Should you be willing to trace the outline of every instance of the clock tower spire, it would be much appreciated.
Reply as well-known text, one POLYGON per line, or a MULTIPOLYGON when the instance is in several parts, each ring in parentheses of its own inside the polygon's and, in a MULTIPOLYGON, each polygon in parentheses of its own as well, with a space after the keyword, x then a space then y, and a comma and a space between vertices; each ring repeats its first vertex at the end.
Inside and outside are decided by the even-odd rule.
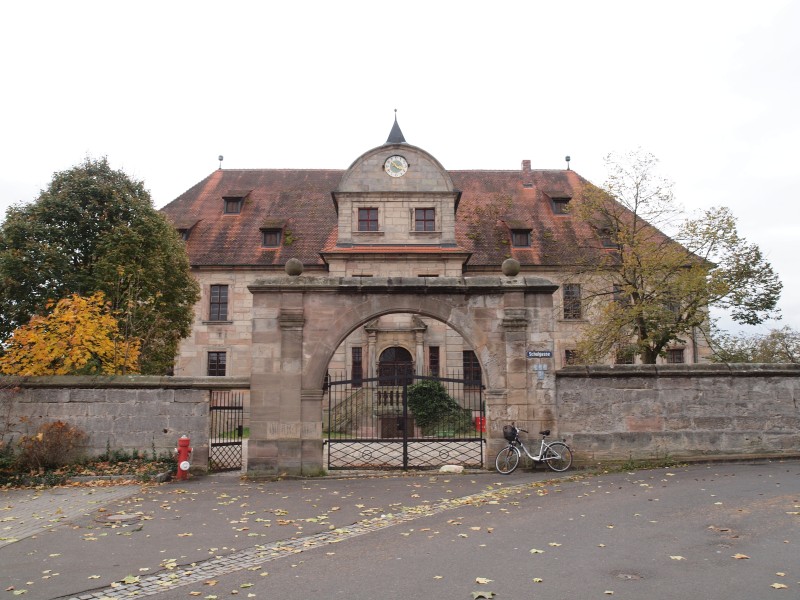
POLYGON ((385 145, 392 144, 407 143, 405 139, 397 121, 397 109, 394 109, 395 115, 394 123, 387 140, 385 145))

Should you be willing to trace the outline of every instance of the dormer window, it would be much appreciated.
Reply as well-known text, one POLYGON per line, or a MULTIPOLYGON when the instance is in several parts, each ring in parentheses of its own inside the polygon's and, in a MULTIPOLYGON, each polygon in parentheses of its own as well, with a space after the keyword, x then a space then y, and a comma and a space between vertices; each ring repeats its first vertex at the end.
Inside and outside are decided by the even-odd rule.
POLYGON ((175 228, 182 241, 186 242, 189 238, 192 230, 199 220, 195 219, 180 219, 175 224, 175 228))
POLYGON ((244 191, 236 190, 234 191, 229 191, 227 194, 223 195, 224 209, 223 207, 224 214, 237 214, 241 213, 244 201, 250 191, 244 191))
POLYGON ((530 230, 526 229, 515 229, 511 231, 511 239, 513 247, 531 247, 531 234, 530 230))
POLYGON ((511 242, 512 247, 531 247, 531 232, 532 228, 529 222, 524 220, 506 220, 504 221, 510 232, 511 242))
POLYGON ((262 247, 269 248, 275 248, 281 245, 282 229, 262 229, 262 247))
POLYGON ((270 219, 266 219, 261 225, 260 229, 262 237, 262 242, 261 244, 263 248, 276 248, 280 247, 283 241, 283 234, 285 223, 283 220, 270 219))
POLYGON ((244 198, 240 197, 229 197, 224 199, 224 214, 240 214, 244 198))
POLYGON ((552 200, 552 206, 554 214, 564 215, 569 213, 569 207, 570 197, 553 197, 552 200))
POLYGON ((617 246, 613 236, 613 232, 610 227, 607 227, 598 229, 598 234, 600 238, 601 243, 603 248, 616 248, 617 246))

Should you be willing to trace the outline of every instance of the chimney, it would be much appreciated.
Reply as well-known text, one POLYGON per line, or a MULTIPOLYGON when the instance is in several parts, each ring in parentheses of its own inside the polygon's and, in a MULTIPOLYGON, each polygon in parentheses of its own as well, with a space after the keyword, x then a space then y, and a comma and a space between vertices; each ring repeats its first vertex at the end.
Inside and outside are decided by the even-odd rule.
POLYGON ((533 188, 533 180, 531 168, 531 160, 522 160, 522 183, 524 188, 533 188))

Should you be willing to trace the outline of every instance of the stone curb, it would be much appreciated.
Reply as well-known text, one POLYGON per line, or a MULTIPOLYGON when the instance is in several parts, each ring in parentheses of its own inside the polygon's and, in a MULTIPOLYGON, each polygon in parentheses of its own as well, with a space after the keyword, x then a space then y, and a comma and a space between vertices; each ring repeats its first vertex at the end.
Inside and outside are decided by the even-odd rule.
POLYGON ((173 475, 169 470, 155 475, 145 480, 140 480, 135 476, 129 474, 113 475, 98 475, 72 476, 66 479, 66 483, 90 483, 96 481, 134 481, 137 483, 163 483, 171 480, 173 475))

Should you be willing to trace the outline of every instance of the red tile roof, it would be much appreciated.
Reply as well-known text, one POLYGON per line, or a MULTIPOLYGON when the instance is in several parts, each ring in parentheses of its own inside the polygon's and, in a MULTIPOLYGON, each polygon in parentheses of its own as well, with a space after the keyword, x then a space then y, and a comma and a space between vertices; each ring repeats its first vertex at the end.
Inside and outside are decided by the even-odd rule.
MULTIPOLYGON (((252 266, 281 268, 289 258, 299 258, 305 265, 325 267, 320 251, 365 252, 365 246, 348 249, 335 248, 337 236, 337 214, 331 195, 345 172, 340 170, 280 169, 232 170, 217 170, 161 210, 180 228, 193 224, 186 246, 193 266, 252 266), (264 223, 284 223, 284 244, 278 248, 261 248, 264 223), (223 214, 224 197, 246 195, 239 214, 223 214)), ((495 267, 511 255, 524 265, 556 266, 574 262, 579 252, 600 246, 594 231, 570 215, 554 214, 551 198, 578 197, 586 181, 572 170, 533 170, 524 172, 525 182, 533 182, 532 188, 523 186, 523 171, 473 171, 448 171, 456 188, 462 192, 456 215, 456 248, 396 246, 394 252, 462 252, 471 254, 467 268, 495 267), (510 233, 513 223, 524 223, 531 229, 531 248, 510 247, 510 233)), ((389 248, 371 247, 368 252, 388 252, 389 248)))

